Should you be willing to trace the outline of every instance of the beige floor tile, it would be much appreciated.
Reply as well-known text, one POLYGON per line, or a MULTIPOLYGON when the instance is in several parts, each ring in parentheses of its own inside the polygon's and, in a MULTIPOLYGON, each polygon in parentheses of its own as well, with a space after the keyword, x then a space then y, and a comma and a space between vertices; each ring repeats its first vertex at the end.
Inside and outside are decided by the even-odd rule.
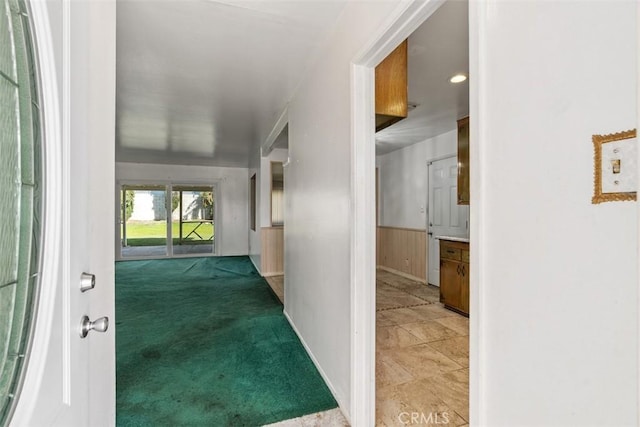
POLYGON ((414 425, 455 425, 467 422, 461 417, 441 399, 416 381, 396 386, 392 386, 381 389, 377 396, 377 425, 391 426, 414 425))
POLYGON ((414 345, 426 342, 420 339, 405 329, 399 326, 388 326, 386 327, 381 327, 376 329, 376 347, 379 348, 387 348, 385 349, 394 348, 406 347, 414 345))
POLYGON ((385 309, 396 308, 413 305, 425 304, 425 301, 394 288, 389 287, 378 288, 376 292, 376 310, 385 309))
POLYGON ((382 285, 384 286, 380 286, 376 289, 376 293, 378 297, 387 297, 389 298, 406 296, 408 295, 407 293, 393 287, 382 285))
POLYGON ((469 367, 469 337, 467 336, 450 338, 438 341, 429 342, 429 346, 435 349, 446 356, 450 358, 461 366, 465 367, 469 367))
POLYGON ((428 288, 424 285, 420 285, 423 287, 419 288, 408 291, 406 291, 412 295, 422 299, 426 301, 434 303, 439 302, 439 291, 434 292, 433 290, 428 288))
POLYGON ((415 380, 414 377, 405 369, 388 355, 384 350, 376 353, 376 387, 379 389, 391 385, 396 385, 415 380))
POLYGON ((469 420, 469 399, 468 395, 469 381, 468 377, 469 373, 468 369, 453 371, 427 378, 421 381, 422 385, 427 388, 467 421, 469 420))
POLYGON ((416 310, 428 320, 441 318, 444 317, 462 317, 461 315, 445 308, 440 302, 428 305, 416 308, 416 310))
POLYGON ((282 303, 284 304, 284 276, 280 275, 281 276, 273 276, 265 278, 267 282, 282 303))
POLYGON ((408 323, 414 323, 427 321, 448 316, 456 316, 457 314, 445 309, 438 303, 436 304, 428 304, 407 308, 403 308, 388 310, 382 312, 385 317, 396 324, 400 325, 408 323))
POLYGON ((382 312, 385 317, 397 325, 401 325, 405 323, 411 323, 422 322, 430 319, 434 319, 437 317, 430 317, 424 313, 430 313, 424 309, 425 306, 420 306, 416 307, 404 308, 399 308, 391 310, 386 310, 382 312))
POLYGON ((399 298, 410 297, 410 295, 400 292, 402 291, 393 290, 391 291, 378 291, 376 294, 376 307, 379 308, 379 303, 388 303, 394 301, 399 298))
POLYGON ((332 410, 331 410, 309 415, 301 418, 302 427, 349 427, 350 425, 340 410, 337 408, 332 410))
POLYGON ((349 427, 349 423, 343 415, 339 408, 316 413, 297 418, 287 420, 269 425, 263 427, 349 427))
POLYGON ((423 322, 402 324, 401 327, 408 331, 423 342, 428 342, 441 340, 447 338, 455 337, 460 335, 459 333, 442 325, 435 320, 428 320, 423 322))
POLYGON ((432 304, 416 297, 406 294, 402 296, 389 297, 377 298, 376 309, 377 311, 419 306, 432 304))
POLYGON ((401 392, 406 399, 409 406, 414 407, 418 409, 419 416, 418 420, 426 424, 439 425, 458 425, 466 423, 466 419, 459 415, 459 413, 438 395, 431 390, 421 381, 415 381, 410 383, 400 385, 401 392))
POLYGON ((402 366, 415 378, 425 378, 445 373, 450 371, 462 369, 462 367, 447 357, 425 344, 415 346, 400 348, 388 353, 391 358, 397 363, 402 366))
POLYGON ((404 290, 410 289, 415 287, 419 285, 419 283, 403 277, 391 274, 381 279, 382 283, 404 290))
POLYGON ((394 301, 398 304, 408 305, 423 304, 426 302, 421 299, 411 295, 401 290, 388 286, 382 286, 377 288, 376 293, 376 298, 377 308, 380 308, 379 305, 382 302, 394 301))
POLYGON ((401 307, 403 307, 398 305, 394 300, 388 299, 377 298, 376 309, 379 310, 385 310, 396 309, 401 307))
POLYGON ((377 269, 376 272, 376 279, 378 280, 382 280, 390 278, 392 279, 396 277, 398 277, 398 275, 394 274, 382 269, 377 269))
POLYGON ((419 298, 406 294, 401 295, 391 298, 390 300, 394 305, 396 307, 403 307, 423 305, 427 302, 419 298))
POLYGON ((263 426, 264 427, 300 427, 302 426, 301 422, 299 418, 296 418, 287 420, 263 426))
POLYGON ((397 324, 394 322, 386 316, 385 315, 386 311, 379 311, 377 312, 376 313, 376 328, 388 326, 393 326, 397 324))
POLYGON ((399 309, 387 310, 378 313, 394 324, 413 323, 424 319, 414 308, 397 308, 399 309))
POLYGON ((430 295, 439 295, 439 288, 434 286, 430 286, 424 283, 422 283, 403 278, 399 278, 398 280, 392 281, 387 280, 386 283, 397 288, 409 293, 414 293, 423 291, 430 295))
POLYGON ((469 319, 460 315, 450 317, 445 317, 436 319, 437 322, 448 328, 456 331, 460 335, 469 336, 469 319))
POLYGON ((389 386, 376 389, 376 427, 393 427, 402 425, 398 417, 404 413, 411 413, 417 411, 417 409, 409 406, 400 389, 398 386, 389 386))

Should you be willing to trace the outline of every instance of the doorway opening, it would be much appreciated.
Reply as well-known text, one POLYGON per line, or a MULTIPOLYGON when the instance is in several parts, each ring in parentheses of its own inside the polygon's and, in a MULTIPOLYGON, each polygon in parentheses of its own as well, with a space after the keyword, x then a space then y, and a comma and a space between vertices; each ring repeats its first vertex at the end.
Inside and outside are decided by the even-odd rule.
POLYGON ((353 304, 353 369, 352 419, 373 425, 384 415, 380 412, 390 408, 392 417, 389 422, 400 422, 393 399, 385 399, 385 392, 366 383, 366 376, 375 377, 376 367, 386 364, 389 371, 398 368, 401 361, 444 357, 445 363, 434 367, 430 375, 423 362, 403 366, 405 378, 392 380, 384 386, 395 388, 388 396, 396 394, 407 398, 403 404, 420 404, 419 410, 431 408, 442 417, 446 411, 452 422, 469 420, 469 348, 470 332, 468 319, 444 307, 438 287, 428 285, 428 193, 427 162, 457 155, 457 121, 470 114, 469 85, 466 92, 464 110, 446 107, 442 99, 435 97, 422 101, 412 99, 412 83, 409 75, 409 108, 408 117, 387 127, 376 135, 372 118, 375 102, 374 69, 407 38, 409 63, 424 53, 432 68, 421 74, 423 85, 449 83, 449 71, 442 67, 450 42, 448 37, 432 37, 441 51, 428 54, 429 46, 421 43, 412 43, 412 36, 420 32, 462 30, 465 43, 464 68, 453 73, 472 74, 468 42, 468 6, 467 2, 416 1, 399 8, 391 24, 354 63, 352 70, 353 82, 353 180, 352 195, 354 202, 352 233, 352 249, 355 256, 352 265, 353 295, 358 296, 353 304), (374 242, 374 236, 383 237, 385 227, 395 229, 388 240, 399 248, 413 245, 423 252, 398 258, 395 272, 384 271, 379 277, 394 274, 376 282, 376 266, 380 264, 381 241, 374 242), (457 25, 439 22, 437 17, 461 5, 465 8, 463 21, 457 25), (430 109, 435 118, 447 124, 438 128, 432 123, 413 121, 411 117, 430 109), (379 147, 400 138, 407 139, 406 147, 392 148, 385 153, 371 147, 373 139, 379 147), (427 390, 427 394, 438 389, 444 392, 426 402, 411 402, 418 394, 413 392, 427 390), (376 306, 376 291, 384 297, 407 302, 389 307, 376 306), (379 207, 375 201, 375 167, 379 168, 379 207), (455 389, 457 396, 465 396, 457 402, 446 401, 444 394, 455 389), (447 390, 440 378, 449 375, 457 384, 447 390), (412 136, 428 127, 432 134, 411 140, 412 136), (464 348, 461 354, 444 354, 458 345, 464 348), (392 343, 405 350, 396 352, 383 348, 392 343), (420 178, 408 171, 416 163, 416 170, 421 169, 420 178), (451 340, 449 347, 433 342, 451 340), (420 263, 427 268, 410 268, 420 263), (409 383, 414 381, 417 388, 413 391, 409 383), (387 327, 383 334, 375 332, 387 327), (391 309, 399 311, 390 316, 391 309))

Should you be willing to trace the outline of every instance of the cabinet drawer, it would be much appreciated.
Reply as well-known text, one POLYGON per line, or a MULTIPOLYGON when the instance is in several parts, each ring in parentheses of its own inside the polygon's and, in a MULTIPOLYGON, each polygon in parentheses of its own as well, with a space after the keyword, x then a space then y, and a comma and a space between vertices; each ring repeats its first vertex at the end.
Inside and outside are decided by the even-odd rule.
POLYGON ((440 257, 444 259, 457 260, 457 261, 461 260, 461 254, 462 250, 459 248, 452 247, 444 245, 440 247, 440 257))
POLYGON ((464 263, 465 262, 469 263, 470 257, 470 255, 469 250, 462 250, 461 255, 461 259, 464 263))

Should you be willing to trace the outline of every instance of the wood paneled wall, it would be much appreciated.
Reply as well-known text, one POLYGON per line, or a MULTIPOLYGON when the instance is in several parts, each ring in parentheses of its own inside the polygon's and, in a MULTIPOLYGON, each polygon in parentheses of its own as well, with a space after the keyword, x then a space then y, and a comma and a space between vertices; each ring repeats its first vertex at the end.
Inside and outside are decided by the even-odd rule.
POLYGON ((261 270, 262 276, 271 276, 284 274, 284 244, 283 227, 263 227, 261 230, 261 270))
POLYGON ((401 274, 426 283, 426 276, 427 268, 426 261, 427 257, 426 234, 426 230, 379 226, 377 229, 377 265, 382 268, 392 270, 401 274))

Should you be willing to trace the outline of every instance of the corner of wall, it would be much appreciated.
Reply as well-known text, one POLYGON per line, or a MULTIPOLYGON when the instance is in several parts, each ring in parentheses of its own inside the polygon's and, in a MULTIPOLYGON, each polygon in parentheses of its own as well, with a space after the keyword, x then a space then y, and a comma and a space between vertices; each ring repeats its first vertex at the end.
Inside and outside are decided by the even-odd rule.
POLYGON ((335 386, 331 381, 329 377, 324 371, 308 344, 300 333, 286 308, 282 311, 285 317, 296 334, 316 368, 338 404, 341 411, 349 423, 351 425, 351 419, 349 411, 345 401, 345 398, 338 393, 335 386))

